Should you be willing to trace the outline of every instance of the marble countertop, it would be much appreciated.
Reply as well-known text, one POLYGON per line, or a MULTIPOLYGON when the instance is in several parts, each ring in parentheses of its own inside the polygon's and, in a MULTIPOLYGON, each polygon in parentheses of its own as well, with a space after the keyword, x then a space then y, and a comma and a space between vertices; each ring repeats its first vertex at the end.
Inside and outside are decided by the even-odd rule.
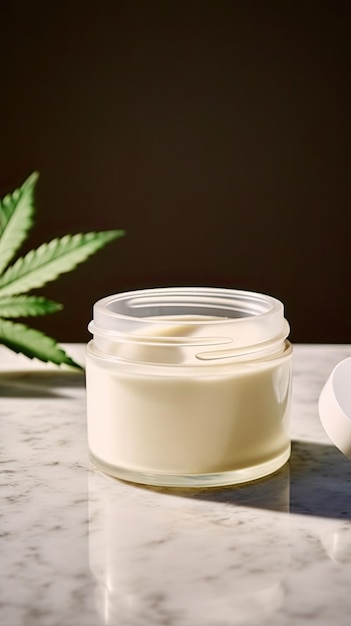
MULTIPOLYGON (((127 484, 101 474, 89 464, 86 438, 85 383, 83 374, 55 370, 0 349, 0 458, 2 502, 0 512, 0 624, 4 626, 242 626, 349 625, 351 612, 351 464, 329 441, 319 421, 317 403, 320 390, 335 364, 351 354, 351 346, 295 345, 292 417, 293 450, 290 462, 275 475, 246 485, 221 489, 170 491, 127 484)), ((72 357, 84 362, 84 346, 68 345, 72 357)))

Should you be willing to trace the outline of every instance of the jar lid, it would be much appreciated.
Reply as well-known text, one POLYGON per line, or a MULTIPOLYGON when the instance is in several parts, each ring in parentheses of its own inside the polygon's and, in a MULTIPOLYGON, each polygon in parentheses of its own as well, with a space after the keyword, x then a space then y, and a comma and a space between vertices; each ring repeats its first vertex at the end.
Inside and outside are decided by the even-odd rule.
POLYGON ((351 357, 343 360, 337 364, 331 373, 322 390, 319 399, 319 413, 322 424, 328 436, 340 451, 346 456, 351 459, 351 357))

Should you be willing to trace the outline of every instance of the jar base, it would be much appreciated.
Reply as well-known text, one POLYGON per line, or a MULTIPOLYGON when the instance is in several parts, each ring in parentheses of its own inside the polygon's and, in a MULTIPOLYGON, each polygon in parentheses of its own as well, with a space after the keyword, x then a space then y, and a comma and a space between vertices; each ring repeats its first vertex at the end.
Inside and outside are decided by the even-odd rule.
POLYGON ((130 482, 154 486, 181 488, 208 487, 220 487, 238 484, 248 482, 265 477, 275 472, 283 466, 289 459, 291 452, 291 444, 280 455, 275 457, 267 462, 241 469, 215 473, 203 474, 169 474, 158 472, 137 471, 116 466, 109 464, 98 458, 90 451, 89 453, 91 462, 100 470, 109 475, 122 480, 130 482))

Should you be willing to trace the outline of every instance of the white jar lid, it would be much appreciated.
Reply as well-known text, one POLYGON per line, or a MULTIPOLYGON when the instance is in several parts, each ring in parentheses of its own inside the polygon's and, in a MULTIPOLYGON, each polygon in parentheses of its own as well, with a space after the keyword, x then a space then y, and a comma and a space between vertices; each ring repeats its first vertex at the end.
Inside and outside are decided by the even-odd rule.
POLYGON ((343 454, 351 459, 351 356, 338 363, 331 373, 321 392, 319 399, 319 413, 322 424, 327 434, 332 441, 343 454))

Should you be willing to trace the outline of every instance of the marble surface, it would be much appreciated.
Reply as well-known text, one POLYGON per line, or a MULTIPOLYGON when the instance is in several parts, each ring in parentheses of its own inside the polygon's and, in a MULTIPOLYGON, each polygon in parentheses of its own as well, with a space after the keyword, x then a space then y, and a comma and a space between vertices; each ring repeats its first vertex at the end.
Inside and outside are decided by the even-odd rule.
MULTIPOLYGON (((247 625, 294 626, 298 624, 325 626, 349 626, 351 611, 351 463, 330 443, 319 422, 317 402, 320 390, 336 362, 351 355, 351 346, 297 345, 294 351, 294 373, 292 419, 293 450, 290 462, 279 472, 268 478, 241 487, 206 490, 170 491, 130 485, 101 474, 89 464, 86 439, 85 388, 84 375, 55 370, 0 350, 0 459, 2 499, 0 513, 0 624, 6 626, 226 626, 247 625)), ((84 346, 67 346, 72 356, 84 362, 84 346)))

